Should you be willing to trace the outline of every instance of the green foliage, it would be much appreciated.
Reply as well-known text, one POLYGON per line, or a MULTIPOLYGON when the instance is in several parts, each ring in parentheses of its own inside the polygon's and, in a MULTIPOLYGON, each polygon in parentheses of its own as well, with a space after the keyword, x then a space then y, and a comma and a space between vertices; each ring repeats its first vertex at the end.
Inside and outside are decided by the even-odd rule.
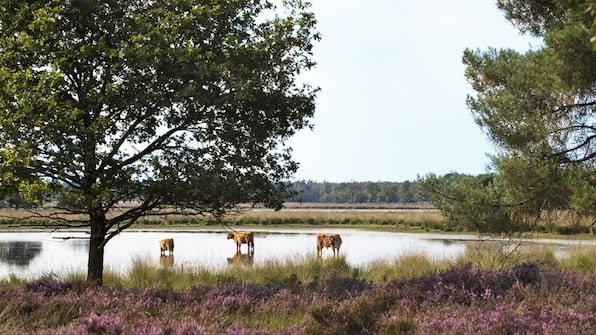
POLYGON ((464 216, 482 221, 486 215, 500 227, 498 231, 519 230, 534 226, 548 212, 566 209, 586 218, 594 218, 594 180, 596 164, 596 140, 594 87, 596 82, 596 52, 590 44, 591 29, 594 18, 590 1, 543 1, 499 0, 497 5, 520 31, 530 33, 543 39, 543 45, 523 53, 508 49, 466 50, 462 59, 467 68, 465 74, 476 94, 467 100, 476 122, 501 150, 493 159, 496 176, 491 186, 479 188, 459 181, 450 187, 451 200, 462 203, 442 205, 452 212, 461 209, 464 216), (489 213, 477 214, 483 205, 489 213))
POLYGON ((505 12, 507 19, 511 21, 521 32, 528 32, 540 36, 554 28, 564 26, 569 18, 582 22, 585 26, 590 28, 590 34, 587 38, 582 40, 581 45, 588 41, 592 43, 592 48, 596 50, 596 0, 573 0, 551 1, 534 0, 530 1, 508 0, 497 0, 497 6, 505 12))
POLYGON ((421 180, 421 187, 425 189, 434 205, 443 213, 447 220, 447 224, 452 230, 459 231, 470 230, 482 233, 498 233, 517 230, 522 228, 513 221, 505 204, 504 191, 500 184, 495 183, 495 175, 470 176, 466 175, 452 174, 441 177, 430 174, 421 180))
POLYGON ((442 231, 473 231, 485 234, 508 235, 512 236, 526 232, 546 232, 558 234, 589 234, 594 226, 594 210, 592 206, 594 188, 586 181, 593 177, 573 179, 554 164, 550 164, 546 161, 528 162, 521 159, 505 158, 495 158, 495 162, 502 174, 490 174, 474 176, 455 174, 449 174, 441 177, 430 174, 420 180, 420 187, 426 191, 432 202, 448 220, 445 224, 428 226, 442 231), (572 186, 585 188, 580 192, 573 192, 572 186))
POLYGON ((292 183, 291 189, 295 194, 285 200, 296 202, 346 203, 415 203, 428 201, 428 199, 418 192, 418 186, 416 181, 390 182, 347 182, 343 183, 321 182, 308 181, 297 181, 292 183))
POLYGON ((592 230, 596 221, 596 167, 581 167, 577 168, 571 167, 566 177, 565 184, 569 187, 571 195, 569 199, 571 208, 580 216, 585 217, 592 218, 591 228, 592 230))
POLYGON ((320 38, 314 30, 316 20, 304 1, 284 1, 285 11, 277 10, 268 1, 200 2, 181 0, 153 1, 112 0, 109 5, 94 1, 0 1, 0 168, 0 195, 18 191, 30 202, 40 193, 57 201, 58 205, 72 214, 87 214, 88 220, 76 218, 77 224, 90 224, 91 250, 101 250, 90 254, 90 278, 101 281, 103 245, 113 236, 152 210, 165 207, 174 211, 184 208, 220 214, 238 203, 260 203, 278 209, 289 192, 285 182, 297 168, 285 143, 296 131, 309 126, 309 119, 314 113, 317 89, 297 81, 297 74, 312 67, 312 43, 320 38), (140 205, 119 216, 107 219, 106 214, 117 202, 136 200, 140 205))

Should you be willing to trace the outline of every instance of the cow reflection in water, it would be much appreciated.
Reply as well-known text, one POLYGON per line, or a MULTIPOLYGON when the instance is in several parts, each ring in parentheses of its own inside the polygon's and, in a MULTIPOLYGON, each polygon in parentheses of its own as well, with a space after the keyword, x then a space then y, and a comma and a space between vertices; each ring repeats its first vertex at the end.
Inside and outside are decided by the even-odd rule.
POLYGON ((174 265, 174 256, 172 255, 161 255, 159 261, 160 265, 166 268, 172 268, 174 265))
POLYGON ((228 264, 236 266, 253 266, 254 262, 254 253, 243 254, 241 253, 237 253, 232 257, 228 257, 227 260, 228 264))

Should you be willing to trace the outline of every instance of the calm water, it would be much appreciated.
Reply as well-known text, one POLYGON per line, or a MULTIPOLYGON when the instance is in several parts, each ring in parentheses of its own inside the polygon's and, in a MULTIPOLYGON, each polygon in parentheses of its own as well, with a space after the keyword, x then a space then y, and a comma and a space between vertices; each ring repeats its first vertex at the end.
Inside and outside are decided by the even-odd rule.
MULTIPOLYGON (((114 238, 107 244, 105 252, 105 268, 125 275, 134 259, 140 259, 164 266, 217 269, 241 262, 245 264, 262 264, 271 260, 290 260, 316 256, 316 230, 278 230, 255 230, 255 254, 252 259, 245 255, 235 258, 235 246, 233 240, 227 240, 225 231, 204 231, 177 233, 161 232, 125 232, 114 238), (173 257, 160 257, 158 241, 171 236, 175 241, 175 252, 173 257)), ((88 250, 88 241, 85 233, 54 232, 56 233, 0 233, 0 279, 6 278, 12 273, 25 278, 35 278, 51 273, 59 276, 75 272, 86 273, 88 250)), ((475 236, 395 233, 357 230, 331 230, 324 231, 330 233, 341 233, 343 240, 341 253, 349 264, 355 266, 362 266, 378 260, 388 260, 412 253, 422 253, 433 259, 453 258, 464 252, 469 241, 477 240, 475 236)), ((564 248, 575 243, 570 241, 548 241, 564 248)), ((332 249, 323 249, 323 258, 332 257, 332 249)), ((242 251, 246 254, 246 245, 242 245, 242 251)))

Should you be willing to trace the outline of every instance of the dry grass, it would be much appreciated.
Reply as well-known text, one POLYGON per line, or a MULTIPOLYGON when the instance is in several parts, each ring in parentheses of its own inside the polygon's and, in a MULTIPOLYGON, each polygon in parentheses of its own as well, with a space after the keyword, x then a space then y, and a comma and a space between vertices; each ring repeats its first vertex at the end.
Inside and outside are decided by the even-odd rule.
MULTIPOLYGON (((278 211, 262 208, 240 207, 237 212, 230 213, 223 218, 228 224, 245 225, 274 225, 278 224, 291 225, 349 225, 353 226, 364 225, 371 227, 404 231, 451 231, 445 223, 445 218, 439 211, 426 204, 333 204, 311 203, 286 203, 284 209, 278 211)), ((50 222, 49 218, 58 218, 83 221, 88 218, 81 214, 75 215, 49 208, 32 210, 14 209, 0 209, 0 223, 5 223, 2 228, 12 228, 22 226, 30 227, 51 225, 56 222, 50 222)), ((568 211, 554 211, 544 214, 543 220, 539 222, 535 231, 548 235, 559 235, 590 236, 589 230, 593 223, 593 218, 582 218, 574 215, 568 211)), ((186 226, 211 224, 220 222, 211 217, 191 213, 187 215, 169 214, 157 211, 152 215, 142 217, 138 222, 139 226, 147 225, 186 226)), ((135 204, 124 204, 108 214, 109 218, 121 214, 135 204)))
POLYGON ((435 221, 439 222, 445 219, 438 210, 430 209, 367 209, 363 210, 355 209, 343 209, 289 208, 276 211, 260 209, 244 211, 234 214, 228 215, 227 219, 236 219, 240 218, 247 219, 259 219, 263 220, 280 219, 286 221, 290 221, 293 219, 306 222, 313 220, 324 222, 333 221, 339 221, 343 222, 348 221, 373 222, 378 221, 391 221, 396 222, 403 221, 412 222, 435 221))
MULTIPOLYGON (((263 208, 243 208, 226 216, 226 220, 248 219, 269 220, 273 219, 307 221, 311 220, 324 221, 381 221, 386 220, 395 222, 402 221, 414 222, 429 221, 442 221, 443 217, 439 211, 428 207, 411 206, 405 209, 404 205, 386 204, 367 205, 347 204, 339 204, 335 207, 323 204, 305 204, 301 205, 292 203, 280 211, 276 211, 263 208)), ((0 219, 13 220, 36 220, 48 218, 67 218, 72 220, 79 219, 84 220, 87 216, 69 214, 64 211, 48 208, 28 210, 4 208, 0 210, 0 219)), ((181 215, 153 215, 142 218, 147 220, 158 221, 168 218, 184 217, 181 215)), ((111 211, 109 217, 117 216, 126 210, 122 208, 111 211)))

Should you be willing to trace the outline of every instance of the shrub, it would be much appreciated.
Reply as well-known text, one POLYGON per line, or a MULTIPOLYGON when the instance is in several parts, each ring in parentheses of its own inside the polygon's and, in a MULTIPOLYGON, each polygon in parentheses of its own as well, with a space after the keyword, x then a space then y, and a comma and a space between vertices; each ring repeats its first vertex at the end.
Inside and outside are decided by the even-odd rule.
POLYGON ((336 303, 328 303, 312 307, 309 311, 310 315, 315 322, 308 329, 308 333, 317 333, 333 335, 348 334, 362 334, 364 329, 373 334, 377 326, 377 322, 384 311, 388 310, 395 302, 394 297, 380 290, 371 290, 361 295, 336 303))
POLYGON ((540 272, 537 264, 533 263, 523 263, 514 266, 511 272, 515 278, 517 280, 524 284, 537 284, 540 280, 540 272))
MULTIPOLYGON (((428 272, 421 276, 366 282, 358 269, 351 268, 341 257, 326 260, 312 259, 304 264, 279 266, 282 270, 260 283, 246 279, 246 272, 237 277, 229 272, 220 282, 196 280, 185 288, 175 289, 163 281, 146 278, 147 283, 153 281, 156 285, 127 288, 119 285, 94 286, 79 281, 62 282, 50 276, 16 287, 0 287, 0 334, 16 334, 52 335, 63 334, 248 334, 280 335, 299 334, 474 334, 596 334, 595 306, 596 272, 561 270, 551 263, 525 262, 514 265, 508 270, 496 271, 470 263, 428 272)), ((274 271, 267 269, 255 278, 271 276, 274 271)), ((159 275, 148 271, 149 276, 159 275)))

